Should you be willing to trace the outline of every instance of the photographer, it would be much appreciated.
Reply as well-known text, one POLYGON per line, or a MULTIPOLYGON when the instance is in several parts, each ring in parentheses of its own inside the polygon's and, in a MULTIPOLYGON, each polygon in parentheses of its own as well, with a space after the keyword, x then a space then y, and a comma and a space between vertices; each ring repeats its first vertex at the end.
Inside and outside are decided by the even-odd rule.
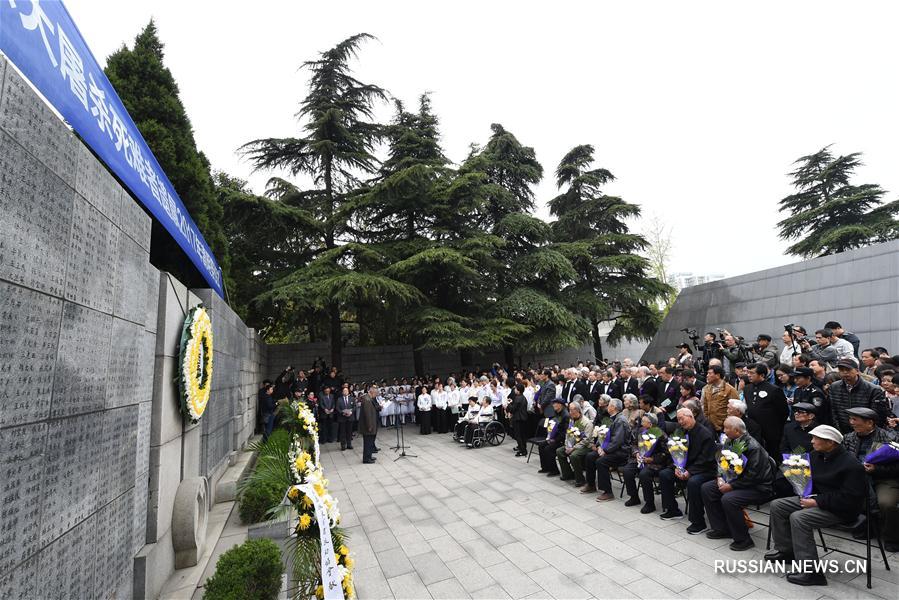
POLYGON ((777 346, 772 343, 772 337, 766 334, 758 334, 756 343, 752 347, 752 358, 755 363, 760 363, 764 364, 771 369, 775 368, 778 364, 778 357, 777 346))
POLYGON ((798 341, 801 338, 794 332, 791 336, 792 324, 785 325, 785 330, 782 335, 782 340, 784 344, 784 348, 781 353, 780 358, 780 363, 782 364, 793 365, 793 356, 798 355, 802 353, 802 349, 798 341))
POLYGON ((711 359, 717 359, 721 360, 723 357, 721 344, 718 342, 715 334, 711 332, 707 332, 704 337, 704 341, 703 345, 697 348, 697 352, 701 352, 702 356, 702 363, 700 366, 700 372, 704 372, 709 367, 711 359))
POLYGON ((721 350, 723 357, 724 367, 728 374, 733 375, 735 372, 735 366, 737 362, 747 362, 741 359, 741 353, 742 349, 735 336, 726 330, 719 330, 723 333, 724 344, 721 350))
POLYGON ((815 340, 816 344, 813 346, 808 339, 803 338, 800 342, 803 351, 808 353, 813 359, 826 364, 834 368, 838 360, 838 352, 831 344, 832 331, 826 327, 815 332, 815 340))

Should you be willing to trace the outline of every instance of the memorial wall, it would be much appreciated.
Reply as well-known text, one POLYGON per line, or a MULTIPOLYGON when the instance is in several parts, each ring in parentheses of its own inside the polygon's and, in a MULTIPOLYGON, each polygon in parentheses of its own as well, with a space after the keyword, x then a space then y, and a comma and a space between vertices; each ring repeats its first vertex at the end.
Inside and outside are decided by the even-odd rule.
POLYGON ((264 370, 265 352, 262 342, 211 290, 191 290, 149 264, 151 219, 11 66, 0 60, 0 396, 0 598, 155 597, 176 566, 186 566, 202 548, 196 534, 205 524, 205 512, 215 500, 215 485, 236 450, 244 446, 253 429, 256 391, 264 370), (215 336, 213 390, 206 416, 195 426, 181 418, 174 381, 181 330, 187 310, 202 301, 210 308, 215 336), (193 485, 204 505, 178 500, 193 485))
POLYGON ((894 352, 899 348, 899 240, 897 240, 687 288, 681 291, 659 331, 642 357, 652 362, 676 354, 675 345, 689 341, 681 328, 696 328, 700 336, 719 327, 745 337, 751 344, 761 332, 771 335, 779 347, 783 348, 781 337, 786 323, 802 324, 810 334, 832 319, 860 337, 862 347, 884 346, 894 352))

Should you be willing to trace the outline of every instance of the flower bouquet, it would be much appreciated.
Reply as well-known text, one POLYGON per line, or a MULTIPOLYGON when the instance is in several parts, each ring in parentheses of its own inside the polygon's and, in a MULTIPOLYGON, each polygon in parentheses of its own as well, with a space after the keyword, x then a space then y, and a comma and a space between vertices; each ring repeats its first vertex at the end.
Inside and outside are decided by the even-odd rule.
POLYGON ((899 461, 899 442, 892 441, 880 444, 874 444, 870 453, 865 456, 864 462, 872 465, 889 463, 899 461))
POLYGON ((596 445, 600 447, 604 450, 607 448, 610 441, 610 431, 612 423, 611 419, 605 418, 599 428, 594 428, 594 437, 596 440, 596 445))
POLYGON ((554 438, 553 433, 557 425, 557 423, 554 419, 550 418, 546 418, 545 424, 546 432, 546 440, 548 441, 554 438))
POLYGON ((637 456, 638 465, 643 469, 645 458, 650 456, 654 451, 657 443, 663 432, 657 427, 652 427, 642 431, 638 437, 637 444, 638 455, 637 456))
POLYGON ((566 432, 565 444, 567 448, 573 448, 575 445, 586 437, 585 433, 572 424, 570 424, 568 429, 566 432))
POLYGON ((783 453, 783 461, 780 468, 785 477, 792 486, 794 490, 801 498, 808 497, 812 491, 812 475, 810 465, 809 454, 801 447, 796 447, 791 454, 783 453))
POLYGON ((718 453, 718 475, 726 483, 730 482, 739 477, 743 472, 746 461, 744 453, 747 445, 741 441, 736 441, 732 445, 723 447, 718 453))
POLYGON ((682 471, 685 468, 687 460, 689 447, 689 435, 679 428, 674 433, 668 440, 667 445, 668 451, 675 466, 682 471))

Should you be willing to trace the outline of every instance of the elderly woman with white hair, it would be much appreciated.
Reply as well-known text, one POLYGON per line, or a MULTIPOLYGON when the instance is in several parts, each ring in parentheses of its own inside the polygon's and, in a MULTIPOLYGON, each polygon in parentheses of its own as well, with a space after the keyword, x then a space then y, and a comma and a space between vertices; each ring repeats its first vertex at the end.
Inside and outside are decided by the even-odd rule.
POLYGON ((636 395, 628 393, 624 393, 622 400, 623 404, 622 414, 629 424, 631 428, 638 426, 643 415, 643 411, 640 409, 638 399, 636 395))
MULTIPOLYGON (((729 399, 727 409, 727 416, 734 416, 740 418, 744 423, 749 435, 760 443, 763 443, 762 433, 760 425, 752 419, 746 416, 747 410, 747 405, 743 400, 737 399, 729 399)), ((722 431, 721 440, 726 436, 722 431)))

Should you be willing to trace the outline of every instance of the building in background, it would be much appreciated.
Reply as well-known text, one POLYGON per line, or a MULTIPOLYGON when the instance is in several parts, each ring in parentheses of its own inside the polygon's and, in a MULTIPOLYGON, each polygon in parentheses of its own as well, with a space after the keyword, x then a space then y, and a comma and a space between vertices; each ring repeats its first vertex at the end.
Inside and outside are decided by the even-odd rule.
POLYGON ((679 291, 685 288, 706 283, 717 281, 724 279, 724 274, 697 274, 686 272, 680 272, 669 275, 668 279, 668 283, 674 287, 679 291))

